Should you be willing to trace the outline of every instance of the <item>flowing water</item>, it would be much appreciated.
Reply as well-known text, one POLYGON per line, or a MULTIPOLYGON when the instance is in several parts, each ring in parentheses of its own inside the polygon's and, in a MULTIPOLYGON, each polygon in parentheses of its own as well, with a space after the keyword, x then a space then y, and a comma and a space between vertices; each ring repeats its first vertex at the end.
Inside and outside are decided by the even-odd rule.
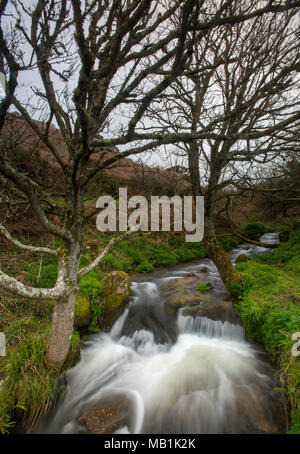
MULTIPOLYGON (((114 416, 117 423, 96 428, 96 432, 109 430, 114 433, 182 434, 223 433, 276 433, 286 431, 285 418, 280 393, 273 390, 278 384, 275 372, 267 361, 261 347, 247 341, 238 312, 233 306, 230 295, 225 290, 216 267, 208 258, 195 262, 153 272, 133 279, 128 306, 109 332, 92 336, 86 341, 81 353, 80 362, 66 373, 65 379, 67 386, 50 418, 40 431, 51 433, 80 433, 86 431, 87 425, 82 424, 82 409, 97 408, 98 414, 113 401, 113 410, 105 415, 114 416), (199 282, 211 283, 212 289, 204 297, 196 290, 199 282), (114 415, 119 410, 123 417, 114 415), (187 304, 181 304, 186 296, 187 304)), ((230 253, 233 263, 240 253, 253 254, 268 252, 266 248, 245 244, 230 253)), ((261 241, 273 243, 278 239, 276 233, 262 236, 261 241)))

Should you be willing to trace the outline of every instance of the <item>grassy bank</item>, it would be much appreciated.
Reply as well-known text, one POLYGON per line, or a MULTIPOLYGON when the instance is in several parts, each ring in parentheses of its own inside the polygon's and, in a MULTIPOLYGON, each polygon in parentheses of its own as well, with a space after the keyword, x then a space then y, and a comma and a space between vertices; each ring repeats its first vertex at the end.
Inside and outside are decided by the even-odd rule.
POLYGON ((236 288, 239 298, 238 305, 248 337, 263 343, 273 362, 279 367, 281 376, 282 390, 286 395, 290 405, 292 424, 290 433, 300 433, 300 357, 292 356, 292 348, 296 341, 292 339, 293 333, 300 332, 300 230, 292 232, 288 241, 276 249, 264 256, 258 256, 249 262, 236 264, 237 269, 243 273, 243 284, 236 288))

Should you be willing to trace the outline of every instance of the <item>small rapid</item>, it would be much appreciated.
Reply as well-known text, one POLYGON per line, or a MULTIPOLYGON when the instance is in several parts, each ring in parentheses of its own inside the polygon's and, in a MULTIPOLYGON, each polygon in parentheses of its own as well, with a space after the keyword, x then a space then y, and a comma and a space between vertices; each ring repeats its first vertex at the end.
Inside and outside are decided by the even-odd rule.
MULTIPOLYGON (((208 258, 190 263, 136 277, 131 284, 131 293, 128 306, 109 332, 91 336, 84 344, 79 362, 65 374, 66 387, 51 415, 36 431, 46 433, 120 433, 173 434, 248 433, 279 433, 285 431, 285 420, 280 393, 273 390, 278 384, 275 372, 267 361, 261 347, 247 341, 239 315, 223 285, 215 265, 208 258), (206 300, 192 289, 200 280, 212 285, 206 300), (180 291, 188 300, 187 304, 181 304, 180 291), (101 417, 102 413, 109 416, 110 424, 101 417), (91 421, 98 421, 98 426, 91 428, 91 421)), ((267 252, 266 248, 245 244, 230 253, 233 263, 240 253, 254 254, 267 252)), ((279 240, 276 235, 268 234, 260 240, 266 242, 279 240)))

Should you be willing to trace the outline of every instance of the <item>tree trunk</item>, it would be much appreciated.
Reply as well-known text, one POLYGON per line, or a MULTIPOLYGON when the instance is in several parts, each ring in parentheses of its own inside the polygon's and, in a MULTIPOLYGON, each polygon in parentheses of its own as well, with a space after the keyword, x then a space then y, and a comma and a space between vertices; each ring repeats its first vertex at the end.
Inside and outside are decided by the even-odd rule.
POLYGON ((74 320, 75 304, 76 294, 73 293, 62 300, 55 301, 53 312, 51 330, 48 350, 46 356, 46 362, 48 366, 59 370, 67 356, 69 351, 72 334, 74 320))
POLYGON ((79 262, 82 254, 82 248, 78 242, 75 242, 63 251, 65 258, 61 260, 61 267, 59 272, 63 277, 64 282, 66 283, 69 291, 66 295, 55 301, 52 319, 52 324, 48 348, 46 356, 46 362, 48 366, 59 370, 67 357, 70 347, 74 321, 75 309, 75 303, 77 292, 79 262))
POLYGON ((221 276, 223 282, 225 286, 230 293, 235 293, 233 284, 238 283, 241 279, 241 275, 235 268, 232 264, 227 253, 220 244, 218 240, 216 235, 213 221, 210 219, 206 219, 204 232, 204 236, 203 240, 205 248, 209 257, 215 264, 221 276))

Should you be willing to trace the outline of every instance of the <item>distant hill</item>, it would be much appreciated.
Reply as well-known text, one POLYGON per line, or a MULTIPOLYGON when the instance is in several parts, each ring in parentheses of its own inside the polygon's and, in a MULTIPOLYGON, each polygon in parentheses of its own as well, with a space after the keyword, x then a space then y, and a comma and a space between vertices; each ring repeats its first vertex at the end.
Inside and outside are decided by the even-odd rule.
MULTIPOLYGON (((36 175, 40 174, 44 182, 58 186, 57 188, 53 187, 54 192, 61 191, 60 179, 63 180, 59 164, 51 152, 22 118, 15 114, 9 114, 2 131, 2 138, 7 145, 13 150, 14 159, 20 161, 20 165, 24 165, 36 175), (42 173, 37 172, 40 167, 44 168, 42 173), (55 172, 56 177, 53 181, 53 172, 55 172), (47 164, 46 169, 45 173, 45 163, 47 164)), ((116 186, 126 186, 131 194, 138 194, 147 196, 160 194, 169 195, 186 193, 190 186, 187 176, 176 172, 173 168, 166 170, 148 166, 132 160, 128 158, 124 158, 109 167, 103 174, 108 174, 114 181, 116 186)), ((50 142, 55 146, 62 161, 67 163, 68 159, 68 150, 61 133, 55 126, 50 125, 48 134, 50 142)), ((40 131, 45 132, 47 127, 45 123, 35 121, 36 124, 40 131)), ((100 153, 96 153, 92 156, 90 169, 94 162, 99 160, 100 153)), ((104 159, 110 158, 115 153, 107 151, 105 155, 104 159)), ((107 186, 107 175, 103 175, 105 190, 107 186)), ((101 173, 96 180, 101 188, 101 173)))

